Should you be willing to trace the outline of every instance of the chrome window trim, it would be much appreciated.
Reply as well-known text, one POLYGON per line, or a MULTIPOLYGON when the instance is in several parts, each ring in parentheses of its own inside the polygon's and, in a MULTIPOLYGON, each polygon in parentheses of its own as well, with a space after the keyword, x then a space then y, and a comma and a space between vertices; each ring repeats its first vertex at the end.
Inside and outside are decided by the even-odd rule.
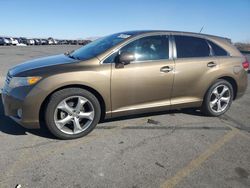
POLYGON ((210 44, 208 40, 206 40, 206 42, 209 47, 210 52, 209 56, 213 56, 211 57, 215 56, 214 53, 214 51, 210 44))
POLYGON ((177 50, 175 40, 174 35, 171 35, 172 51, 172 57, 173 59, 177 59, 177 50))
POLYGON ((152 60, 138 61, 132 61, 131 64, 143 63, 146 62, 144 63, 149 62, 155 62, 168 61, 173 60, 171 59, 159 59, 157 60, 152 60))

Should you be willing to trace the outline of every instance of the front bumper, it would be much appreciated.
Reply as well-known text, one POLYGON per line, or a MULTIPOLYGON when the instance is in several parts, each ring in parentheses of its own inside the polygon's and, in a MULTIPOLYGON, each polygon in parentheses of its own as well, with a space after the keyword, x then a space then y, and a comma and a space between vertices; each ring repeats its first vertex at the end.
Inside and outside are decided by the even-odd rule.
POLYGON ((18 90, 11 92, 7 92, 4 88, 2 91, 1 97, 2 95, 2 101, 5 115, 8 116, 16 122, 26 128, 33 129, 35 129, 40 128, 39 119, 39 113, 36 113, 35 104, 33 105, 27 102, 28 98, 26 94, 25 96, 25 90, 19 91, 18 90), (21 109, 22 113, 21 117, 18 116, 18 110, 21 109))

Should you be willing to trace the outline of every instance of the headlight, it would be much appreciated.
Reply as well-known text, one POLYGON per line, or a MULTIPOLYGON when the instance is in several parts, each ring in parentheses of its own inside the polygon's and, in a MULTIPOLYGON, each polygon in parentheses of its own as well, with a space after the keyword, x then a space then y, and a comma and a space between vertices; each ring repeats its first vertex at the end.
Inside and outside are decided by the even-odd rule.
POLYGON ((10 88, 14 88, 23 86, 27 86, 32 85, 38 82, 41 78, 41 77, 36 76, 34 77, 15 77, 11 78, 9 85, 10 88))

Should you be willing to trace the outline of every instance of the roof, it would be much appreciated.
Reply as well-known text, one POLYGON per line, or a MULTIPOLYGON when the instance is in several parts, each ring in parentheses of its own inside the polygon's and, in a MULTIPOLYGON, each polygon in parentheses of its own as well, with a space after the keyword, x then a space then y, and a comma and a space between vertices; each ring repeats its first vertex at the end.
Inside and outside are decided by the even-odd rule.
POLYGON ((136 30, 132 31, 128 31, 122 32, 120 33, 125 33, 131 35, 136 35, 148 33, 163 32, 173 33, 178 34, 187 34, 196 35, 210 37, 214 37, 229 40, 227 41, 232 41, 229 38, 213 35, 201 33, 191 32, 180 31, 166 30, 136 30))

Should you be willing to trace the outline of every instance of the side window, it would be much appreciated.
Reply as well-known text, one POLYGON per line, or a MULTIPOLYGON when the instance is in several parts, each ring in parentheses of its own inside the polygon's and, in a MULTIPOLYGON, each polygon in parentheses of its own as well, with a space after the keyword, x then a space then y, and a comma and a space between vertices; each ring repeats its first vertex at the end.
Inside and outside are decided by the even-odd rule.
POLYGON ((216 44, 210 41, 208 41, 210 45, 213 50, 214 55, 217 56, 228 56, 227 50, 226 52, 223 48, 222 48, 216 44))
POLYGON ((187 36, 175 36, 175 40, 177 52, 177 57, 180 58, 184 58, 201 57, 205 57, 210 56, 210 49, 208 45, 206 40, 199 38, 187 36))
MULTIPOLYGON (((169 41, 168 36, 164 35, 161 35, 157 36, 151 36, 142 38, 134 41, 121 48, 119 52, 130 52, 135 54, 136 60, 137 61, 157 60, 165 59, 169 59, 169 41)), ((115 58, 117 57, 118 52, 116 52, 105 59, 103 63, 111 63, 115 62, 115 58)))
POLYGON ((132 42, 127 45, 120 50, 120 52, 130 52, 135 54, 136 60, 137 61, 159 60, 164 59, 169 59, 169 44, 168 37, 165 35, 160 35, 158 36, 151 36, 142 38, 132 42))

